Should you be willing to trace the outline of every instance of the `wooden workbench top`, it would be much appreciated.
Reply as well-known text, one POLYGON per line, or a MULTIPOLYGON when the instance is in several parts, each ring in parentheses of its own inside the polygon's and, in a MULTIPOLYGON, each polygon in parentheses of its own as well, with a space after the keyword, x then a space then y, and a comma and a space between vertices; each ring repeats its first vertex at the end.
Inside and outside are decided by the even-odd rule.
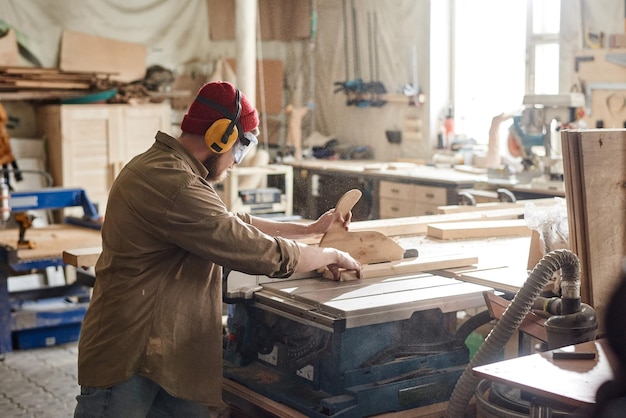
POLYGON ((17 246, 19 235, 19 230, 14 228, 0 230, 0 244, 8 251, 16 251, 18 260, 21 261, 29 261, 47 258, 61 258, 65 249, 74 248, 96 247, 101 245, 101 231, 67 224, 56 224, 38 228, 31 228, 27 230, 25 238, 34 242, 36 248, 30 249, 18 249, 17 246))
POLYGON ((544 398, 557 401, 578 408, 595 404, 596 391, 605 382, 612 379, 617 371, 618 363, 617 359, 604 339, 561 348, 557 351, 576 352, 590 352, 595 354, 595 358, 587 360, 557 360, 552 357, 554 350, 511 359, 473 368, 474 375, 490 380, 498 382, 518 388, 544 398))
POLYGON ((383 178, 390 180, 396 179, 415 180, 422 180, 449 184, 466 183, 471 184, 481 181, 487 181, 487 174, 478 174, 461 171, 451 168, 444 168, 412 163, 403 163, 385 162, 369 160, 302 160, 304 161, 291 162, 285 163, 294 167, 303 169, 328 171, 342 173, 360 173, 383 178))

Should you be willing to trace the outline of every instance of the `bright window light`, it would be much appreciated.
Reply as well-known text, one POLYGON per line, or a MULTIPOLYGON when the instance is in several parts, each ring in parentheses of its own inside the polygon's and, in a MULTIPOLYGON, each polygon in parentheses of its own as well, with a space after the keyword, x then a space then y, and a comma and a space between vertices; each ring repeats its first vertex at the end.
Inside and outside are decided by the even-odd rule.
POLYGON ((487 144, 489 131, 493 117, 500 114, 521 111, 524 96, 528 91, 537 94, 559 94, 559 40, 561 0, 455 0, 455 24, 453 33, 454 47, 454 100, 456 133, 474 139, 480 144, 487 144), (528 4, 532 6, 531 23, 527 25, 528 4), (533 34, 526 34, 529 26, 533 34))
POLYGON ((457 0, 455 12, 454 48, 455 100, 455 132, 474 139, 479 143, 487 144, 492 118, 497 115, 514 111, 520 108, 525 91, 526 57, 526 0, 457 0))

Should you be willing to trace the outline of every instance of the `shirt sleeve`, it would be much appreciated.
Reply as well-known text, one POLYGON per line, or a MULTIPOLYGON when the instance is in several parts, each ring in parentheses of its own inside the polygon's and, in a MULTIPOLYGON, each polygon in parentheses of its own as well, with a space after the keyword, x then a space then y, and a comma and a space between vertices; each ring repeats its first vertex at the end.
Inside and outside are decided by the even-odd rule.
POLYGON ((213 188, 207 184, 200 182, 182 188, 173 201, 167 212, 168 235, 173 242, 190 252, 226 268, 250 274, 259 274, 278 278, 290 276, 295 270, 301 252, 295 241, 265 234, 252 225, 250 216, 246 214, 234 214, 229 212, 213 188))

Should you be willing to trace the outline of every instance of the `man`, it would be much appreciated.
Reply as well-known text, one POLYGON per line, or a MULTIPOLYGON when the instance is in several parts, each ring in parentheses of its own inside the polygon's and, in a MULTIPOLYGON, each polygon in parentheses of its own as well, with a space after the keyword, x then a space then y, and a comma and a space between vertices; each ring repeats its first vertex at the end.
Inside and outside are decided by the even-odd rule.
POLYGON ((350 220, 332 209, 310 225, 280 222, 229 212, 211 184, 225 178, 228 169, 240 162, 257 141, 254 134, 258 129, 258 114, 242 93, 227 82, 211 82, 201 88, 181 124, 182 134, 176 139, 158 131, 153 147, 129 162, 116 179, 111 189, 102 230, 102 253, 96 265, 96 280, 91 303, 84 320, 79 343, 78 376, 81 389, 74 417, 218 417, 225 408, 221 398, 222 356, 222 306, 221 277, 222 267, 247 273, 288 278, 293 272, 310 271, 327 266, 337 278, 339 268, 362 272, 359 263, 347 253, 335 249, 304 245, 292 239, 323 234, 336 221, 346 226, 350 220))

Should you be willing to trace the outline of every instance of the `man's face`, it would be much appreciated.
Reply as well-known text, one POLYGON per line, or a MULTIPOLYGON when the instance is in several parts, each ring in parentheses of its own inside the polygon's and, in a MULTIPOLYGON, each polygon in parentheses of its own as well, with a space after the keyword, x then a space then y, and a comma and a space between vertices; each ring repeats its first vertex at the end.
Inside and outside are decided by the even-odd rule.
POLYGON ((218 183, 223 182, 227 178, 228 174, 228 170, 234 166, 234 160, 232 152, 230 150, 222 154, 211 154, 208 158, 203 161, 203 165, 206 167, 209 172, 207 180, 211 182, 218 183))

